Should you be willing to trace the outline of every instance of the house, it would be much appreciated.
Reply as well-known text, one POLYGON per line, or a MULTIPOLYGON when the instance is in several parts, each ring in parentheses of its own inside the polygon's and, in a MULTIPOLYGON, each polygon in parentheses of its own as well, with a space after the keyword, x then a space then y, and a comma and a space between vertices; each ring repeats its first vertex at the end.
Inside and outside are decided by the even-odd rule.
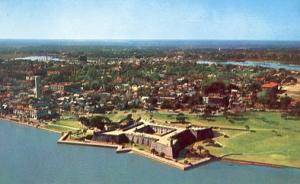
POLYGON ((265 83, 262 85, 262 89, 265 90, 278 90, 279 88, 279 86, 280 84, 276 82, 268 82, 270 83, 265 83))
POLYGON ((51 114, 48 108, 47 107, 41 108, 43 107, 35 107, 28 105, 18 105, 13 108, 13 116, 14 114, 17 118, 24 119, 31 119, 38 120, 43 119, 47 117, 51 114))
POLYGON ((58 75, 62 74, 62 71, 60 70, 48 70, 47 73, 48 76, 53 75, 58 75))
POLYGON ((62 94, 65 93, 77 93, 81 91, 81 84, 74 83, 68 82, 63 82, 61 83, 54 83, 49 85, 49 89, 52 91, 57 92, 62 94))
POLYGON ((229 97, 225 95, 215 94, 210 94, 208 95, 203 97, 203 103, 211 106, 218 106, 223 107, 228 106, 229 102, 229 97))

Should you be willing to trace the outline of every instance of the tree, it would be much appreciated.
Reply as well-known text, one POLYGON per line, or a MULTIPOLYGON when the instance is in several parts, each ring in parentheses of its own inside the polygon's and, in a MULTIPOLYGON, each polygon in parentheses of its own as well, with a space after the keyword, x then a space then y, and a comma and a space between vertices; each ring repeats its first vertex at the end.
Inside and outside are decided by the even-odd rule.
POLYGON ((91 67, 89 67, 86 73, 86 76, 85 76, 87 80, 93 80, 97 78, 97 73, 98 73, 96 69, 97 68, 91 67))
POLYGON ((189 161, 188 160, 184 160, 184 164, 187 164, 185 165, 189 164, 189 161))
POLYGON ((220 81, 217 81, 212 83, 208 86, 206 86, 204 90, 205 94, 216 93, 225 94, 226 88, 226 86, 224 82, 220 81))
POLYGON ((203 98, 198 94, 193 95, 188 101, 188 105, 189 103, 190 107, 193 107, 195 105, 203 104, 203 98))
POLYGON ((95 80, 95 82, 94 80, 91 84, 91 88, 94 90, 99 90, 100 86, 99 82, 95 80))
POLYGON ((131 124, 135 122, 134 121, 132 117, 132 114, 128 114, 127 116, 119 121, 119 126, 122 128, 126 127, 131 124))
POLYGON ((188 95, 183 95, 181 102, 184 104, 189 102, 190 98, 188 95))
POLYGON ((127 120, 133 121, 131 120, 133 120, 132 115, 133 114, 129 114, 124 118, 127 120))
POLYGON ((179 122, 184 123, 185 122, 187 118, 183 113, 179 113, 178 115, 177 113, 176 120, 179 122))
POLYGON ((210 154, 209 150, 204 150, 203 156, 204 155, 206 157, 210 156, 210 154))
POLYGON ((288 115, 293 116, 300 117, 300 102, 297 102, 293 108, 288 112, 288 115))
POLYGON ((163 100, 162 104, 161 105, 161 109, 169 109, 173 108, 173 103, 172 105, 171 101, 167 100, 163 100))
POLYGON ((148 101, 151 105, 155 107, 156 106, 158 101, 156 97, 150 97, 148 100, 148 101))
POLYGON ((287 96, 287 94, 285 94, 285 96, 280 98, 280 107, 283 109, 287 109, 291 102, 292 101, 291 97, 287 96))
POLYGON ((261 82, 257 81, 253 81, 248 87, 248 90, 253 92, 258 91, 261 89, 261 82))
POLYGON ((156 155, 157 153, 157 152, 153 147, 151 150, 151 153, 156 155))
POLYGON ((158 155, 161 157, 165 157, 165 153, 163 152, 162 152, 158 155))
POLYGON ((259 92, 257 95, 258 101, 264 105, 268 104, 270 100, 270 97, 267 91, 266 90, 259 92))
POLYGON ((102 116, 94 116, 90 118, 90 123, 88 124, 92 127, 96 127, 100 129, 103 129, 105 124, 111 124, 111 120, 106 117, 102 116))
POLYGON ((82 122, 80 123, 83 124, 85 126, 89 126, 89 119, 85 117, 80 117, 79 116, 78 121, 82 122))
POLYGON ((54 74, 49 76, 48 75, 47 82, 55 82, 53 83, 64 82, 69 81, 67 76, 66 76, 62 74, 54 74))
POLYGON ((197 148, 200 154, 201 154, 201 151, 205 148, 203 146, 199 145, 198 144, 197 148))
POLYGON ((206 107, 204 110, 203 118, 206 119, 212 115, 212 109, 210 107, 206 107))

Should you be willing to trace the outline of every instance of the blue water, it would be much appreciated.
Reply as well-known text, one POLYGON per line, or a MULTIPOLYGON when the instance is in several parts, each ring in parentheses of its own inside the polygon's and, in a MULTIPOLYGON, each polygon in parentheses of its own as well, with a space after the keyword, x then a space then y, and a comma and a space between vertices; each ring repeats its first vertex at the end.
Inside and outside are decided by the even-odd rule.
POLYGON ((243 62, 229 61, 217 61, 219 62, 211 61, 199 61, 196 63, 201 64, 219 64, 230 65, 234 65, 245 66, 254 67, 258 66, 267 68, 280 69, 282 68, 283 69, 295 71, 300 71, 300 65, 284 64, 273 62, 268 61, 264 62, 247 61, 243 62))
POLYGON ((58 58, 50 56, 26 56, 28 57, 16 58, 14 59, 17 60, 23 60, 38 61, 63 61, 63 59, 58 58))
POLYGON ((283 169, 264 167, 240 165, 218 162, 211 163, 188 171, 182 171, 133 154, 115 154, 113 149, 74 146, 60 145, 56 144, 59 135, 45 131, 0 121, 0 183, 3 184, 197 184, 260 184, 275 184, 290 183, 295 184, 300 182, 300 169, 283 169))

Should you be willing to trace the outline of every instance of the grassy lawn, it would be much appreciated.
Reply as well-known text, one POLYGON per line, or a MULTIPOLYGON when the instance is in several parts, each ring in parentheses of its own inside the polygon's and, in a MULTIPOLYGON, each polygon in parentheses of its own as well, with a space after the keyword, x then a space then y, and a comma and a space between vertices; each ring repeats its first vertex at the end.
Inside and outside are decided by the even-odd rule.
MULTIPOLYGON (((224 116, 219 117, 215 117, 208 120, 202 118, 194 114, 190 114, 186 113, 187 121, 193 124, 198 125, 213 126, 217 127, 232 128, 240 128, 245 129, 246 124, 252 129, 258 130, 271 129, 271 130, 276 129, 280 129, 287 130, 296 131, 300 130, 300 120, 288 120, 281 118, 281 114, 276 112, 246 112, 243 116, 239 117, 229 117, 227 120, 224 116)), ((137 112, 127 111, 116 111, 116 113, 108 114, 106 116, 113 119, 114 121, 118 121, 125 117, 131 113, 135 119, 136 118, 141 117, 146 120, 150 120, 150 115, 152 115, 152 119, 157 123, 174 122, 176 121, 176 113, 164 111, 162 112, 152 112, 152 113, 140 110, 135 111, 137 112)))
POLYGON ((91 130, 86 131, 88 132, 82 132, 84 131, 80 130, 75 132, 73 130, 73 132, 70 136, 69 138, 74 139, 79 139, 86 138, 86 136, 92 136, 93 135, 93 131, 91 130))
POLYGON ((51 131, 63 132, 67 132, 75 130, 67 127, 63 127, 58 125, 52 124, 48 124, 46 125, 41 126, 46 129, 53 130, 51 131))
POLYGON ((145 111, 139 110, 134 111, 130 110, 128 111, 115 111, 109 114, 106 114, 104 115, 113 121, 116 122, 118 122, 124 118, 129 114, 132 114, 134 119, 136 119, 140 117, 141 117, 146 120, 150 120, 150 113, 145 111))
MULTIPOLYGON (((219 148, 211 146, 206 147, 211 153, 217 156, 221 156, 229 154, 234 154, 227 157, 228 158, 269 163, 289 166, 300 167, 300 120, 289 120, 282 118, 280 113, 274 112, 247 112, 241 117, 236 117, 238 118, 231 117, 227 119, 224 117, 215 117, 210 120, 206 120, 196 115, 186 113, 187 121, 192 124, 228 128, 240 128, 245 129, 246 125, 250 127, 250 130, 255 130, 255 132, 246 131, 228 130, 222 129, 219 131, 229 136, 228 138, 221 136, 214 139, 224 147, 219 148)), ((158 123, 162 123, 176 121, 176 114, 165 111, 163 112, 152 112, 152 119, 158 123)), ((118 118, 125 117, 127 114, 132 113, 134 118, 141 117, 146 120, 150 120, 150 113, 139 110, 133 114, 131 111, 124 113, 124 111, 118 111, 114 115, 115 121, 118 118)))
POLYGON ((250 161, 255 161, 289 166, 300 167, 300 145, 299 147, 300 140, 300 136, 299 132, 290 131, 284 130, 275 131, 269 130, 260 130, 255 132, 251 132, 231 131, 225 130, 220 132, 222 132, 229 136, 229 138, 219 137, 214 139, 224 146, 222 148, 214 147, 210 146, 206 147, 213 154, 217 156, 223 156, 229 154, 235 154, 225 157, 227 158, 238 159, 250 161))
POLYGON ((83 128, 83 126, 78 120, 74 119, 63 119, 65 120, 60 120, 52 124, 59 125, 69 127, 77 129, 83 128))
MULTIPOLYGON (((186 114, 187 118, 187 121, 193 124, 197 125, 201 125, 217 127, 232 128, 240 128, 245 129, 246 124, 251 129, 260 130, 271 129, 269 130, 278 129, 296 131, 300 130, 300 120, 293 120, 281 118, 281 114, 276 112, 249 112, 239 117, 232 117, 226 118, 222 116, 218 117, 211 118, 210 120, 203 119, 203 118, 196 115, 186 114)), ((164 123, 166 121, 170 122, 172 121, 176 121, 176 114, 170 114, 157 112, 153 112, 153 119, 158 122, 164 123)))
POLYGON ((150 152, 150 147, 148 146, 143 145, 139 144, 133 144, 135 145, 131 145, 134 147, 140 150, 141 150, 145 151, 150 152))
POLYGON ((74 119, 63 119, 58 121, 49 123, 47 125, 43 125, 43 128, 55 131, 63 132, 67 132, 77 130, 83 128, 83 127, 80 122, 74 119))
POLYGON ((105 114, 106 118, 107 117, 114 122, 118 122, 122 119, 124 118, 129 114, 130 114, 131 111, 126 111, 128 112, 124 111, 117 111, 109 114, 105 114))

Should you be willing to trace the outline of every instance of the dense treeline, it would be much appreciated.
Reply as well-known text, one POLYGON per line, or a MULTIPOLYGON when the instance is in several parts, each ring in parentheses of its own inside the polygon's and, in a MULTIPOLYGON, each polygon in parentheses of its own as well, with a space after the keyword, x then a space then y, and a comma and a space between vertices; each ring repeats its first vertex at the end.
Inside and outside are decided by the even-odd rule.
POLYGON ((46 44, 41 43, 35 46, 28 44, 20 46, 16 45, 4 47, 0 47, 0 53, 4 59, 5 58, 26 55, 59 55, 63 53, 71 58, 77 57, 84 53, 90 58, 129 58, 134 57, 138 58, 147 57, 165 57, 182 56, 182 59, 205 60, 214 60, 218 61, 231 60, 245 60, 268 61, 277 61, 289 64, 300 64, 300 49, 294 46, 290 48, 255 48, 257 47, 249 48, 234 48, 232 49, 228 48, 222 49, 222 47, 218 48, 214 46, 216 48, 193 48, 192 46, 188 47, 174 47, 168 46, 169 47, 158 46, 144 45, 140 47, 133 44, 119 44, 114 45, 113 43, 109 44, 108 43, 101 45, 93 43, 87 43, 83 44, 71 42, 67 44, 46 44))

